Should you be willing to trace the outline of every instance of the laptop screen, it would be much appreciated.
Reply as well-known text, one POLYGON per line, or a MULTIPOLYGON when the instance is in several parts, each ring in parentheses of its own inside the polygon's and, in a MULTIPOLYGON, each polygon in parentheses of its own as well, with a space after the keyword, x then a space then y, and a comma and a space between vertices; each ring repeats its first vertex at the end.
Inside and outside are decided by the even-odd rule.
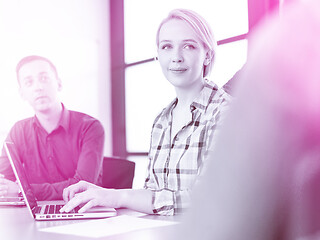
POLYGON ((17 180, 20 186, 22 192, 26 201, 26 204, 32 209, 37 206, 37 204, 35 196, 33 192, 29 183, 28 179, 21 162, 17 151, 13 143, 9 142, 5 142, 5 146, 6 152, 17 180))

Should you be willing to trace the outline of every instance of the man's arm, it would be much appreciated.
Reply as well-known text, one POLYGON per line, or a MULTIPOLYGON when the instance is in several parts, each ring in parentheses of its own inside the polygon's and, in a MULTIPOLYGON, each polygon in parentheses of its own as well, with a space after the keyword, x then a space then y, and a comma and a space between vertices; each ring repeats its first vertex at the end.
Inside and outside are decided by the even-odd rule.
POLYGON ((16 179, 12 170, 9 160, 6 155, 4 150, 2 150, 2 154, 0 157, 0 196, 14 196, 18 195, 19 189, 18 185, 15 181, 16 179))
POLYGON ((8 158, 3 148, 0 158, 0 174, 4 175, 5 178, 9 180, 14 181, 16 180, 11 166, 8 158))
POLYGON ((0 197, 5 196, 18 196, 19 192, 19 187, 17 183, 9 180, 4 177, 4 175, 0 174, 0 197))

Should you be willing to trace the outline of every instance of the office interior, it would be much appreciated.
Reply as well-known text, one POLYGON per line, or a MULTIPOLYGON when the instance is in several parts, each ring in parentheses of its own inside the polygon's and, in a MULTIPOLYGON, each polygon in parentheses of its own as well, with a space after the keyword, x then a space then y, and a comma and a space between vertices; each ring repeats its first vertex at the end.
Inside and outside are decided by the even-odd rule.
POLYGON ((1 145, 13 124, 19 120, 33 115, 32 109, 19 95, 15 69, 17 62, 26 55, 41 55, 50 59, 55 63, 63 85, 61 100, 68 109, 84 112, 100 120, 105 128, 105 156, 116 156, 136 162, 136 168, 133 189, 143 186, 148 160, 147 156, 153 119, 175 96, 174 90, 162 75, 159 64, 156 59, 156 52, 155 36, 158 25, 171 9, 178 8, 192 9, 201 14, 208 21, 212 28, 218 43, 218 47, 215 65, 210 79, 221 87, 230 80, 246 61, 247 54, 250 44, 248 37, 255 27, 268 15, 272 13, 280 14, 283 6, 297 0, 177 0, 49 0, 0 0, 0 32, 1 38, 0 53, 0 141, 1 145))

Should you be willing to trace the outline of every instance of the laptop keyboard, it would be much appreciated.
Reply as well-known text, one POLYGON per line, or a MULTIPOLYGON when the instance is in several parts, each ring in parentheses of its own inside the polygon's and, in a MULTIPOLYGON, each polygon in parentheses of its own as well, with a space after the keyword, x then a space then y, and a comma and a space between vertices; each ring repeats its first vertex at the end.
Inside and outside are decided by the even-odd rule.
POLYGON ((59 214, 60 212, 59 210, 64 206, 62 205, 46 205, 45 207, 44 214, 59 214))
MULTIPOLYGON (((44 214, 61 214, 60 211, 60 209, 65 205, 47 205, 43 206, 38 206, 35 208, 35 212, 36 214, 41 212, 42 207, 45 207, 44 212, 44 214)), ((76 208, 69 212, 70 213, 78 213, 79 207, 76 207, 76 208)))

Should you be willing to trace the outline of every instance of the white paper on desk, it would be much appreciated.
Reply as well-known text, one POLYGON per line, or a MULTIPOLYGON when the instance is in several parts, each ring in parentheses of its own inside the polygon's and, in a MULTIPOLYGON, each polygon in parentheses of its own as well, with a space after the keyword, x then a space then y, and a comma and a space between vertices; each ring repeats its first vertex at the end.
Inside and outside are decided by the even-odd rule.
POLYGON ((40 229, 40 231, 55 233, 73 235, 81 236, 86 237, 96 238, 114 235, 138 230, 158 227, 172 225, 177 224, 177 222, 158 220, 145 219, 125 215, 119 216, 103 219, 96 220, 92 220, 85 222, 53 227, 40 229))

